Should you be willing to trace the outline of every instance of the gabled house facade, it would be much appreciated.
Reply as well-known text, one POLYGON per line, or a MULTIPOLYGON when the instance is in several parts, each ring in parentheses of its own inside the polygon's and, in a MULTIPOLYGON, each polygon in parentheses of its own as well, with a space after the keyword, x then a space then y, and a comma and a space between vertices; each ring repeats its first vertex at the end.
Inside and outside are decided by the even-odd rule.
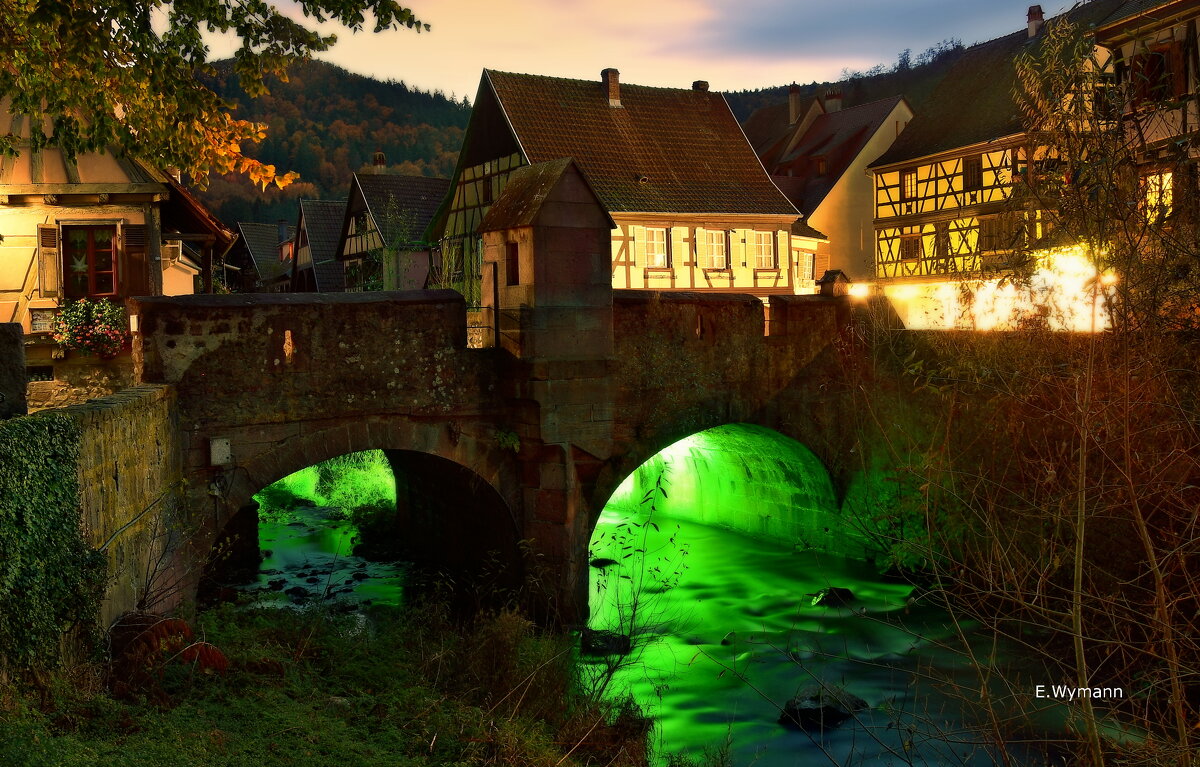
POLYGON ((290 286, 290 243, 294 235, 294 228, 283 222, 276 224, 249 222, 239 222, 237 226, 239 235, 238 242, 225 260, 237 269, 236 286, 230 285, 240 292, 286 292, 290 286))
POLYGON ((56 148, 33 149, 29 143, 30 118, 10 113, 8 98, 0 99, 0 122, 19 137, 27 137, 16 156, 0 159, 0 322, 19 322, 26 335, 26 360, 30 381, 28 395, 30 409, 59 406, 110 393, 133 383, 129 349, 108 360, 61 349, 50 336, 51 324, 65 301, 80 299, 106 299, 122 306, 129 296, 184 294, 211 288, 211 266, 237 239, 178 181, 140 161, 103 152, 81 153, 71 160, 56 148))
POLYGON ((338 238, 345 215, 346 204, 342 202, 310 200, 302 199, 299 206, 299 211, 292 251, 291 292, 346 292, 346 273, 343 263, 337 259, 338 238))
POLYGON ((804 217, 805 222, 828 236, 828 241, 819 243, 812 271, 817 278, 829 270, 837 270, 853 281, 869 281, 874 275, 873 185, 866 167, 888 149, 914 114, 905 98, 897 96, 844 109, 840 92, 832 91, 823 98, 801 99, 798 86, 792 86, 787 105, 763 107, 746 120, 746 133, 772 179, 804 217))
POLYGON ((465 285, 478 273, 480 257, 479 225, 516 168, 571 157, 615 223, 612 233, 612 287, 617 288, 749 293, 765 297, 811 290, 813 253, 824 236, 803 222, 798 212, 769 179, 721 95, 709 91, 707 83, 698 80, 689 90, 621 84, 616 69, 605 69, 598 82, 491 71, 484 71, 450 192, 429 231, 441 243, 443 268, 461 272, 465 285))
MULTIPOLYGON (((1035 140, 1027 134, 1013 94, 1017 83, 1015 61, 1018 54, 1038 45, 1044 20, 1040 6, 1030 6, 1025 30, 968 48, 888 150, 869 166, 874 175, 875 279, 907 328, 1008 328, 1033 316, 1043 316, 1052 328, 1089 330, 1104 326, 1091 285, 1097 274, 1078 245, 1052 237, 1039 211, 1019 208, 1012 203, 1014 186, 1023 182, 1031 163, 1042 160, 1035 140), (1035 259, 1031 285, 1025 290, 1000 277, 1012 264, 1013 253, 1032 247, 1035 259)), ((1076 7, 1066 15, 1074 23, 1090 30, 1112 17, 1122 5, 1121 0, 1094 0, 1076 7)))
POLYGON ((347 290, 360 290, 378 286, 386 290, 411 290, 424 288, 428 279, 433 249, 422 239, 451 183, 448 179, 378 173, 355 173, 352 179, 336 252, 346 269, 347 290))

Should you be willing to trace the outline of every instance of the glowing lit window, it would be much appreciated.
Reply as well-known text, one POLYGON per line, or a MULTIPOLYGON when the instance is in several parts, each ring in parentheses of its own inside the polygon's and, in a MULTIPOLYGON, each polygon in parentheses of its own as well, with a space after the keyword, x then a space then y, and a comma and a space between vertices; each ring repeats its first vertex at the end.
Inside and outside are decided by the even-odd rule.
POLYGON ((754 246, 755 268, 762 269, 773 269, 777 268, 777 263, 774 245, 774 237, 773 233, 767 232, 754 232, 754 246))
POLYGON ((665 228, 647 228, 645 248, 646 258, 646 267, 651 268, 666 268, 670 266, 667 249, 667 234, 665 228))
POLYGON ((711 269, 727 269, 727 249, 726 232, 722 230, 706 230, 706 247, 701 263, 702 268, 711 269))
POLYGON ((1145 210, 1147 217, 1154 220, 1159 220, 1166 217, 1171 213, 1173 202, 1173 173, 1168 171, 1154 173, 1143 177, 1143 195, 1145 210))
POLYGON ((906 201, 915 200, 917 196, 917 173, 915 169, 901 172, 901 200, 906 201))

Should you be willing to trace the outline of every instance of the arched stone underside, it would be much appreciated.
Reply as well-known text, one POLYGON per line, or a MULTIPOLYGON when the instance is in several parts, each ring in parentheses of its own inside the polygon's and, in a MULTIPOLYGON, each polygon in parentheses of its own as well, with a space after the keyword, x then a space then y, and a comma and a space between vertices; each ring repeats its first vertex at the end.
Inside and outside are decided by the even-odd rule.
MULTIPOLYGON (((350 453, 379 449, 392 456, 405 455, 433 460, 424 467, 424 476, 436 479, 441 470, 442 486, 453 485, 455 493, 471 489, 471 507, 426 504, 424 516, 404 519, 398 531, 426 564, 463 576, 473 573, 475 562, 502 561, 519 578, 517 545, 523 526, 518 514, 521 494, 515 456, 496 447, 491 424, 455 420, 402 417, 373 417, 347 422, 301 422, 282 427, 248 427, 223 431, 238 462, 214 476, 202 459, 186 468, 197 481, 190 483, 190 510, 207 510, 192 521, 195 532, 181 562, 206 563, 222 531, 261 489, 290 474, 326 460, 350 453), (290 433, 270 442, 250 441, 268 436, 271 428, 286 428, 290 433)), ((188 582, 200 577, 199 571, 185 575, 188 582)))

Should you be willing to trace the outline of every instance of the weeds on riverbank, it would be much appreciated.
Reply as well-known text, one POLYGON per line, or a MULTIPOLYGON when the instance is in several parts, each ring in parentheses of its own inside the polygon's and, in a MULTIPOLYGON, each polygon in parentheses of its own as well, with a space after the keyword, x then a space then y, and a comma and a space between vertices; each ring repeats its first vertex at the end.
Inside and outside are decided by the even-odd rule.
POLYGON ((570 637, 538 632, 529 621, 511 610, 482 614, 465 624, 451 619, 447 609, 436 605, 401 609, 374 607, 361 616, 278 610, 238 611, 223 607, 200 616, 196 635, 219 649, 229 662, 223 674, 197 664, 173 662, 154 669, 161 695, 130 701, 117 700, 102 688, 97 670, 87 666, 42 687, 0 690, 0 764, 32 767, 202 765, 365 765, 606 765, 635 767, 647 764, 646 742, 650 724, 630 702, 607 703, 584 697, 576 689, 570 637))

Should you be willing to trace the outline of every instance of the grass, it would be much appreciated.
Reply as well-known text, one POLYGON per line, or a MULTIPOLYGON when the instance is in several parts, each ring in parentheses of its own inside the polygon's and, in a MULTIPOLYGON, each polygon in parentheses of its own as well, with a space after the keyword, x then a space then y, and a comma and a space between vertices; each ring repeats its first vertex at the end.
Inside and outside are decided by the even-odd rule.
POLYGON ((313 505, 340 508, 348 515, 354 508, 366 506, 395 507, 395 485, 391 469, 380 449, 343 455, 306 468, 287 476, 260 491, 254 498, 260 503, 260 519, 275 519, 286 517, 299 501, 313 505))
POLYGON ((151 688, 122 701, 106 692, 97 667, 79 668, 40 687, 0 688, 0 764, 31 767, 205 765, 381 766, 426 765, 645 765, 649 723, 629 702, 601 703, 588 699, 575 688, 569 637, 541 633, 519 614, 505 611, 481 615, 466 625, 453 623, 441 607, 375 608, 362 616, 276 610, 239 611, 226 607, 202 615, 196 633, 220 648, 230 662, 226 674, 207 671, 175 660, 154 665, 151 688))

